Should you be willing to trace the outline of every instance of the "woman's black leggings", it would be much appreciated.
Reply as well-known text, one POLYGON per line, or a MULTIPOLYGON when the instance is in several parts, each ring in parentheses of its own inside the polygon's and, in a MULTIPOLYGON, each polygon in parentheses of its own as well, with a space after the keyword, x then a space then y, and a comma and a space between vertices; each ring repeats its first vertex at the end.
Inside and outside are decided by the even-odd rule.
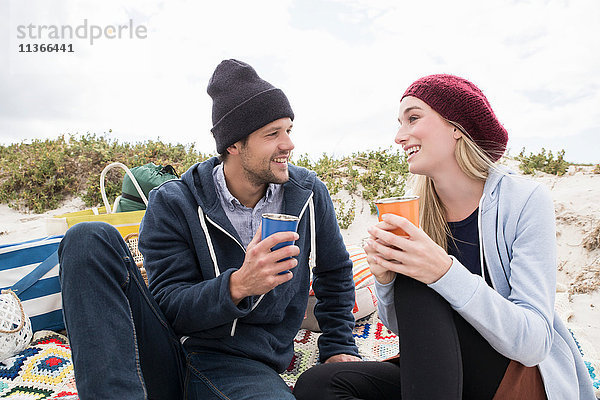
POLYGON ((497 353, 479 333, 452 309, 445 299, 424 284, 408 277, 397 275, 395 282, 395 305, 399 327, 400 355, 399 363, 385 362, 362 362, 323 364, 315 366, 300 376, 294 390, 295 397, 300 400, 359 399, 372 400, 379 399, 442 399, 446 400, 461 399, 492 399, 510 360, 497 353))

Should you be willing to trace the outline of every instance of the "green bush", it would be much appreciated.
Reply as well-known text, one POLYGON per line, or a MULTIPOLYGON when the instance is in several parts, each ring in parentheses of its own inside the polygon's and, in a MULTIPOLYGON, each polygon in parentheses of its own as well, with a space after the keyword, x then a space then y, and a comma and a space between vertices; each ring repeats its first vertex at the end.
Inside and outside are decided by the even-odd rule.
MULTIPOLYGON (((108 163, 119 161, 131 168, 151 162, 163 165, 170 164, 181 174, 195 163, 206 160, 210 155, 197 152, 193 145, 169 144, 158 141, 148 141, 140 143, 123 143, 93 134, 78 136, 61 136, 55 139, 37 140, 4 146, 0 144, 0 203, 5 203, 14 208, 40 213, 59 207, 61 202, 72 196, 80 196, 88 207, 102 204, 99 183, 100 173, 108 163)), ((380 197, 400 196, 404 194, 408 167, 403 151, 389 149, 355 153, 341 158, 335 158, 325 155, 314 162, 306 155, 300 155, 295 164, 315 171, 334 196, 344 189, 352 196, 345 204, 339 199, 333 199, 340 228, 347 228, 353 223, 356 213, 356 196, 371 201, 371 213, 377 213, 372 201, 380 197)), ((114 168, 106 175, 105 186, 107 196, 110 202, 120 194, 123 171, 114 168)))
MULTIPOLYGON (((352 196, 356 195, 370 201, 371 213, 376 214, 376 208, 373 202, 376 198, 400 196, 404 195, 406 180, 408 173, 408 166, 404 153, 399 150, 395 150, 391 148, 365 152, 360 152, 338 159, 333 159, 325 154, 314 163, 305 155, 300 156, 296 164, 315 171, 317 175, 326 185, 332 196, 336 195, 341 188, 347 190, 352 196)), ((354 218, 354 212, 348 214, 354 208, 354 204, 348 212, 339 211, 338 219, 343 218, 344 224, 349 226, 354 218)))
POLYGON ((536 170, 547 173, 561 176, 565 174, 570 164, 564 160, 565 150, 560 150, 557 154, 556 160, 551 150, 546 153, 546 149, 542 148, 541 152, 537 154, 530 153, 530 155, 525 155, 525 148, 523 148, 520 154, 516 158, 520 163, 519 168, 526 174, 534 174, 536 170))
MULTIPOLYGON (((9 204, 13 208, 30 210, 39 213, 59 207, 60 202, 71 196, 81 196, 88 207, 98 205, 102 202, 99 187, 99 179, 102 169, 111 162, 119 161, 130 167, 141 165, 151 162, 164 165, 171 164, 180 174, 196 162, 204 160, 209 156, 197 152, 192 145, 175 145, 152 141, 132 144, 123 143, 93 134, 87 134, 79 137, 61 135, 56 139, 34 140, 30 143, 23 143, 0 146, 0 202, 9 204)), ((108 173, 106 181, 107 197, 112 200, 119 194, 123 172, 114 170, 108 173)))
POLYGON ((333 199, 334 207, 336 211, 336 217, 338 224, 341 229, 347 229, 351 225, 355 218, 356 214, 356 202, 353 197, 350 202, 350 204, 347 209, 345 204, 342 200, 338 199, 333 199))

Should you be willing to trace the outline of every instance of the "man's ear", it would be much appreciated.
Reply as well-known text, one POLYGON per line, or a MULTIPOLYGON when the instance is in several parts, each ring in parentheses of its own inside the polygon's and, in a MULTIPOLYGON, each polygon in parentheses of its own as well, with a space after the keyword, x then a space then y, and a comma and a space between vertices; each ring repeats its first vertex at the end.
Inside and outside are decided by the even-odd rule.
POLYGON ((239 142, 237 142, 227 147, 226 151, 230 154, 239 154, 239 142))

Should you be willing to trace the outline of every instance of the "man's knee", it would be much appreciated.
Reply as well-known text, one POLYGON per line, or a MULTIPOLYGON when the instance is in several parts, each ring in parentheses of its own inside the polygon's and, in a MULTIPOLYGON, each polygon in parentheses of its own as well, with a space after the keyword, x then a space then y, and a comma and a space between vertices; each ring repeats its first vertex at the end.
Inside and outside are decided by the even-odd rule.
POLYGON ((113 240, 114 237, 121 237, 120 234, 116 228, 109 224, 104 222, 91 221, 89 222, 81 222, 68 229, 62 241, 65 246, 75 246, 84 245, 91 241, 100 239, 109 240, 113 240))
POLYGON ((80 267, 88 266, 90 259, 101 257, 112 250, 120 251, 126 246, 118 230, 111 225, 103 222, 82 222, 75 225, 68 230, 62 240, 58 250, 59 259, 61 267, 61 274, 69 272, 80 267))

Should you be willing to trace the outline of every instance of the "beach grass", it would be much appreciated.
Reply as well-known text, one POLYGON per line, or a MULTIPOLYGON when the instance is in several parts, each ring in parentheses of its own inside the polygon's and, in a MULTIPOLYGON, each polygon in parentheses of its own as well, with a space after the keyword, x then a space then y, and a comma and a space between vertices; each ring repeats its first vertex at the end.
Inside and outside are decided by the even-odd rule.
MULTIPOLYGON (((130 168, 152 162, 158 165, 172 165, 178 173, 182 173, 195 163, 203 161, 215 154, 199 152, 193 144, 182 145, 150 140, 143 142, 131 143, 110 139, 103 135, 86 134, 82 135, 61 135, 53 139, 24 141, 16 144, 0 145, 0 202, 21 211, 40 213, 57 208, 66 198, 81 197, 88 207, 101 205, 99 181, 101 170, 111 162, 122 162, 130 168)), ((340 226, 345 227, 351 224, 354 217, 354 198, 364 199, 370 202, 371 212, 375 214, 374 198, 399 196, 404 194, 408 170, 405 154, 399 149, 388 148, 354 153, 350 155, 336 158, 324 154, 314 161, 305 153, 291 159, 293 163, 315 171, 334 197, 341 191, 346 191, 352 200, 344 202, 334 198, 340 226)), ((564 149, 555 155, 550 151, 527 155, 524 148, 516 158, 523 173, 529 174, 539 171, 563 176, 570 164, 564 160, 564 149)), ((108 198, 114 198, 120 194, 123 172, 119 170, 110 170, 105 183, 108 198)), ((600 173, 600 166, 596 166, 594 173, 600 173)))

